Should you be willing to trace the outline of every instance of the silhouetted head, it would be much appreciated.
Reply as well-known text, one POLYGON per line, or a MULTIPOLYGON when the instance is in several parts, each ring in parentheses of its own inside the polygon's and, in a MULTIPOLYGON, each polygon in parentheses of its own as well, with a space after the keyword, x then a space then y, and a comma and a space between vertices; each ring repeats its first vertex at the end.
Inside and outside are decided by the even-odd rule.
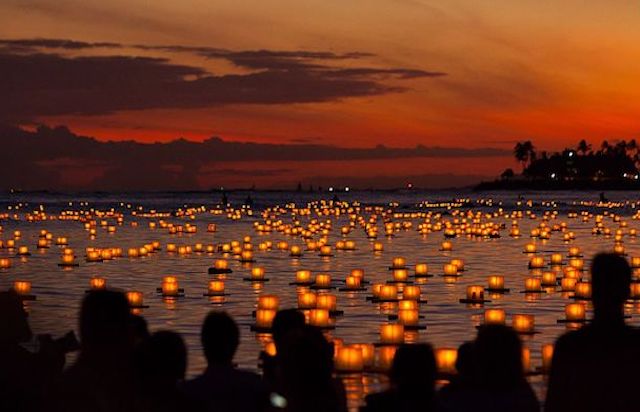
POLYGON ((130 315, 127 299, 123 293, 110 290, 88 292, 83 301, 80 314, 80 333, 83 352, 95 350, 109 352, 130 349, 132 345, 130 315))
POLYGON ((272 324, 272 336, 277 351, 280 346, 284 337, 288 333, 293 330, 297 330, 303 328, 305 325, 305 319, 303 313, 295 309, 284 309, 277 312, 272 324))
POLYGON ((220 312, 212 311, 206 317, 201 330, 201 339, 205 354, 209 365, 227 365, 231 363, 239 344, 239 330, 235 321, 225 312, 220 312))
POLYGON ((301 328, 293 330, 286 334, 282 341, 281 348, 278 352, 278 365, 280 370, 283 386, 288 393, 296 398, 305 397, 317 398, 331 392, 332 388, 333 356, 333 347, 318 328, 309 325, 305 325, 301 328))
POLYGON ((0 343, 16 343, 28 341, 31 337, 32 333, 27 320, 27 314, 24 309, 21 299, 13 289, 5 292, 0 292, 0 343))
POLYGON ((617 317, 622 319, 623 313, 623 304, 630 294, 631 270, 627 261, 622 257, 614 254, 606 253, 595 255, 591 267, 592 291, 592 297, 594 309, 594 315, 596 318, 605 317, 617 317))
POLYGON ((175 332, 167 331, 160 331, 151 335, 139 348, 137 352, 138 366, 140 373, 147 383, 160 383, 169 386, 173 386, 180 380, 184 379, 187 365, 187 353, 185 344, 181 336, 175 332))
POLYGON ((474 353, 474 342, 463 342, 459 347, 457 351, 457 356, 455 366, 457 372, 459 377, 463 379, 469 378, 473 376, 475 364, 474 353))
POLYGON ((406 344, 400 346, 396 352, 389 375, 392 383, 400 390, 405 390, 408 392, 421 392, 422 395, 427 395, 433 393, 436 379, 436 362, 432 346, 428 344, 406 344))
POLYGON ((522 360, 522 346, 518 335, 512 328, 502 325, 488 325, 480 327, 474 346, 474 353, 477 382, 480 386, 497 391, 511 388, 523 382, 524 378, 522 360))

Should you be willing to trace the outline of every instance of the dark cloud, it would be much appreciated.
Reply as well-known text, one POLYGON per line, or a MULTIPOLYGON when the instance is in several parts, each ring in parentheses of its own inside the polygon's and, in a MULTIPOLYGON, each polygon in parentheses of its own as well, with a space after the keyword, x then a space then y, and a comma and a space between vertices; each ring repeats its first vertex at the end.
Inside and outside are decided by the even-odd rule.
MULTIPOLYGON (((64 127, 51 128, 42 126, 33 132, 8 126, 0 128, 0 140, 3 144, 3 149, 0 153, 0 175, 11 177, 3 180, 2 185, 24 189, 156 190, 179 190, 200 188, 199 178, 204 174, 209 177, 217 175, 238 176, 244 167, 228 167, 229 162, 332 161, 350 161, 380 159, 447 157, 455 158, 470 157, 509 156, 511 151, 491 148, 473 149, 418 146, 414 148, 391 148, 380 145, 373 148, 344 148, 327 145, 301 144, 272 144, 237 142, 229 142, 213 137, 201 143, 180 139, 165 143, 145 144, 131 141, 117 142, 101 142, 89 137, 75 135, 64 127), (65 173, 77 173, 83 169, 102 172, 83 187, 75 187, 64 179, 65 173), (225 163, 226 167, 216 168, 220 163, 225 163)), ((287 169, 277 168, 260 172, 275 175, 287 174, 287 169)))
POLYGON ((0 92, 4 96, 0 103, 0 115, 8 122, 24 121, 42 116, 78 114, 86 115, 111 113, 116 111, 167 108, 188 109, 230 104, 280 104, 336 101, 345 98, 378 95, 406 90, 402 87, 385 84, 384 80, 388 78, 406 79, 442 76, 444 73, 402 68, 339 67, 334 65, 348 59, 359 59, 369 54, 359 52, 340 54, 323 51, 232 51, 207 47, 122 45, 114 43, 92 43, 69 40, 46 39, 0 40, 0 82, 0 92), (206 57, 225 60, 237 66, 254 70, 245 74, 214 75, 201 68, 174 63, 164 58, 125 56, 120 55, 76 56, 51 51, 71 51, 99 48, 126 48, 192 53, 206 57))

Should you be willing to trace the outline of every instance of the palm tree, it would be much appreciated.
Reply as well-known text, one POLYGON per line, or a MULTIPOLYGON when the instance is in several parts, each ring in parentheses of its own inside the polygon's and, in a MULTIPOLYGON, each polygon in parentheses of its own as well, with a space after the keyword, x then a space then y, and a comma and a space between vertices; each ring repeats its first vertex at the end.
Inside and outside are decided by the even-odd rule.
POLYGON ((610 146, 607 140, 604 140, 601 144, 601 153, 606 155, 609 152, 610 146))
POLYGON ((530 140, 521 143, 519 142, 515 144, 514 151, 514 155, 517 161, 521 162, 523 166, 523 172, 527 165, 531 162, 536 159, 536 155, 535 148, 530 140))
POLYGON ((591 145, 587 143, 588 142, 584 139, 582 139, 578 144, 577 148, 577 152, 582 154, 584 155, 588 154, 586 153, 591 150, 591 145))

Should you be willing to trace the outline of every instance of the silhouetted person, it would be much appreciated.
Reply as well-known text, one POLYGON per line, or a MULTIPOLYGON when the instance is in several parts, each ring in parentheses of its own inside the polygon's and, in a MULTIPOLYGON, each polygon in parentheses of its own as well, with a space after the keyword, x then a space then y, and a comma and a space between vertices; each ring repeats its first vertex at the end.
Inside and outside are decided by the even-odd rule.
POLYGON ((131 320, 128 303, 123 293, 108 290, 88 292, 82 304, 79 325, 81 340, 81 351, 77 360, 63 375, 60 383, 53 394, 54 410, 65 411, 120 412, 134 410, 134 385, 133 385, 131 320))
MULTIPOLYGON (((305 318, 302 312, 296 309, 284 309, 278 311, 273 321, 271 330, 273 342, 276 349, 276 355, 285 336, 292 331, 302 329, 305 325, 305 318)), ((260 355, 262 361, 263 373, 263 378, 271 391, 277 391, 277 383, 275 374, 276 362, 276 356, 272 356, 263 351, 260 355)))
POLYGON ((474 342, 465 342, 458 347, 455 366, 457 374, 451 378, 449 383, 441 388, 438 394, 438 399, 440 403, 446 406, 451 402, 455 402, 467 393, 474 388, 475 378, 474 342))
POLYGON ((522 360, 522 346, 519 336, 512 328, 501 325, 488 325, 480 327, 473 349, 476 368, 476 385, 478 396, 475 410, 496 412, 519 411, 524 412, 540 410, 540 406, 535 394, 524 376, 522 360))
POLYGON ((196 402, 205 406, 207 410, 224 412, 229 411, 261 411, 266 409, 269 404, 268 392, 260 377, 256 374, 234 368, 232 362, 239 343, 239 329, 234 320, 226 312, 210 312, 205 319, 201 332, 201 340, 208 366, 205 372, 198 377, 185 383, 183 389, 187 396, 196 402))
POLYGON ((592 411, 627 411, 638 410, 637 399, 637 391, 640 386, 640 337, 637 329, 627 326, 624 321, 624 304, 630 291, 631 270, 625 258, 612 254, 599 254, 593 260, 591 269, 592 295, 594 314, 593 321, 579 330, 570 332, 560 337, 556 343, 552 362, 545 410, 550 412, 571 410, 592 411))
POLYGON ((0 411, 6 412, 19 411, 36 411, 44 408, 43 399, 45 392, 61 371, 64 364, 64 348, 49 338, 40 340, 40 351, 36 353, 29 352, 20 345, 33 337, 22 302, 14 291, 0 292, 0 411))
POLYGON ((406 411, 422 411, 426 412, 435 410, 435 395, 436 363, 432 347, 427 344, 401 345, 396 352, 390 372, 390 388, 385 391, 367 396, 365 400, 366 404, 361 410, 365 412, 406 411))
POLYGON ((321 412, 346 411, 346 396, 341 382, 333 379, 333 346, 327 340, 319 329, 308 325, 304 327, 290 332, 284 337, 277 355, 277 372, 280 388, 287 403, 285 410, 291 412, 321 412))
POLYGON ((147 322, 143 316, 136 314, 131 314, 131 323, 132 337, 134 346, 138 346, 147 340, 150 336, 148 328, 147 322))
POLYGON ((187 366, 187 351, 183 340, 179 334, 168 331, 159 331, 150 336, 136 350, 135 363, 137 380, 137 401, 138 409, 142 411, 172 412, 179 411, 186 411, 191 412, 197 410, 195 403, 190 401, 182 391, 178 390, 178 383, 184 379, 187 366))

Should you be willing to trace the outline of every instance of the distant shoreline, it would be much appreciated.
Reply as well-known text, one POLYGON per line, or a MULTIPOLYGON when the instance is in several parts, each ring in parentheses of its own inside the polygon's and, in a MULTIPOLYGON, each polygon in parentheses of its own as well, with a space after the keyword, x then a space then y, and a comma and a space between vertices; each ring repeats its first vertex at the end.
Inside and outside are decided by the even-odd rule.
POLYGON ((498 190, 511 191, 533 190, 548 191, 560 191, 564 190, 581 191, 640 191, 640 182, 627 179, 623 180, 602 180, 598 181, 590 180, 574 180, 570 181, 542 179, 495 179, 497 180, 481 182, 474 187, 472 191, 481 192, 498 190))

